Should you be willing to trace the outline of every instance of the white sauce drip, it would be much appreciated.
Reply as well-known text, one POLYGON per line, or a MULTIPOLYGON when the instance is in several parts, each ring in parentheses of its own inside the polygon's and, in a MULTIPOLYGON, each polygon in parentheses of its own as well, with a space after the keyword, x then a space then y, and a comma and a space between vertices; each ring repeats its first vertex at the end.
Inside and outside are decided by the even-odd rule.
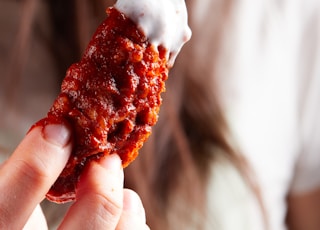
POLYGON ((191 37, 191 31, 188 25, 188 18, 186 6, 184 0, 118 0, 114 7, 135 22, 148 38, 151 43, 156 46, 163 45, 168 51, 169 65, 173 65, 175 59, 182 47, 191 37))

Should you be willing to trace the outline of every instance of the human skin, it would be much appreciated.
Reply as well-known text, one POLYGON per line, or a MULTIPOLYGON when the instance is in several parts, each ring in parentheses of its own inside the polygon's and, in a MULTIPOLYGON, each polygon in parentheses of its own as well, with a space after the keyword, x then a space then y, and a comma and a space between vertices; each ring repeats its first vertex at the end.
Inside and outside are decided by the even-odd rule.
POLYGON ((287 198, 288 206, 287 220, 288 228, 291 230, 316 230, 320 229, 320 188, 316 188, 312 191, 299 194, 289 194, 287 198))
MULTIPOLYGON (((53 125, 46 126, 42 129, 37 127, 29 132, 7 161, 2 164, 0 168, 0 229, 40 229, 47 229, 46 221, 39 204, 44 198, 46 193, 62 171, 70 155, 72 146, 72 139, 70 130, 67 125, 53 125)), ((114 154, 103 158, 98 162, 93 162, 85 169, 84 173, 80 179, 76 200, 69 209, 59 228, 60 229, 97 229, 118 230, 127 229, 127 225, 137 229, 149 229, 146 223, 144 208, 139 197, 134 191, 123 188, 123 170, 119 156, 114 154)))

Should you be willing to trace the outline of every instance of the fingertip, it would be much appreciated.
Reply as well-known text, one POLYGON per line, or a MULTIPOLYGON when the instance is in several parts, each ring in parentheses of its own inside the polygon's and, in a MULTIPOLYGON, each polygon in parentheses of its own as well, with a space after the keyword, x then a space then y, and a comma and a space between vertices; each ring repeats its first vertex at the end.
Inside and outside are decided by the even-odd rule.
POLYGON ((104 194, 109 192, 114 193, 112 192, 122 190, 123 186, 123 178, 124 180, 123 170, 121 164, 121 160, 117 154, 113 154, 111 155, 105 156, 101 158, 97 161, 93 160, 87 165, 81 176, 78 184, 76 193, 77 199, 87 193, 93 193, 104 194))
POLYGON ((123 211, 119 222, 117 226, 117 230, 136 229, 149 229, 147 225, 146 224, 146 216, 144 208, 141 200, 138 194, 132 190, 128 189, 124 189, 123 194, 123 211))
POLYGON ((40 120, 33 125, 27 133, 27 135, 28 135, 36 129, 39 128, 41 129, 41 134, 44 140, 52 144, 56 145, 60 147, 63 147, 70 143, 71 139, 71 128, 70 126, 65 120, 61 119, 55 119, 46 117, 46 118, 40 120))
POLYGON ((141 199, 138 194, 134 191, 130 189, 124 189, 123 207, 124 210, 136 213, 144 213, 144 207, 143 207, 141 199))
POLYGON ((77 187, 76 196, 76 201, 71 207, 61 226, 67 229, 114 229, 120 218, 123 208, 123 172, 120 158, 116 155, 110 155, 100 159, 99 161, 91 161, 81 176, 77 187), (87 218, 82 218, 85 214, 87 218))
POLYGON ((66 146, 70 141, 71 137, 71 133, 70 129, 67 125, 63 124, 48 124, 43 127, 42 132, 44 139, 52 144, 62 147, 66 146))
POLYGON ((108 170, 117 171, 122 170, 122 162, 118 154, 113 154, 105 156, 100 159, 99 164, 104 168, 108 170))

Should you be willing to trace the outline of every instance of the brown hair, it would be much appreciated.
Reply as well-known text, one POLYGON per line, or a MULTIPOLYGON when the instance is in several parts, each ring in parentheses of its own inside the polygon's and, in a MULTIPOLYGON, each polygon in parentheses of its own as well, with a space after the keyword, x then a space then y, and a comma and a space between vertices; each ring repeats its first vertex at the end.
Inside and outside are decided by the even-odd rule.
MULTIPOLYGON (((232 162, 251 187, 255 191, 260 202, 259 193, 253 181, 249 176, 249 168, 232 143, 232 136, 229 131, 224 115, 219 96, 216 79, 216 64, 219 57, 222 40, 222 35, 232 7, 232 0, 218 1, 207 0, 206 17, 199 17, 203 1, 187 1, 190 18, 190 25, 193 31, 193 36, 191 40, 182 50, 178 58, 167 82, 167 91, 163 95, 163 100, 158 123, 153 129, 153 133, 140 152, 140 157, 125 170, 125 185, 137 191, 142 198, 147 214, 147 221, 152 229, 169 229, 171 210, 178 211, 175 215, 181 217, 179 221, 187 223, 194 220, 191 215, 197 214, 201 217, 193 223, 201 230, 201 219, 206 217, 206 192, 212 163, 215 159, 216 154, 222 154, 232 162), (172 201, 178 197, 187 209, 175 209, 172 201)), ((68 65, 79 59, 84 47, 97 24, 104 17, 101 8, 113 4, 112 0, 103 3, 99 0, 93 1, 74 1, 55 0, 48 2, 50 9, 50 16, 53 38, 48 40, 47 44, 56 62, 60 78, 57 82, 61 80, 68 65)))

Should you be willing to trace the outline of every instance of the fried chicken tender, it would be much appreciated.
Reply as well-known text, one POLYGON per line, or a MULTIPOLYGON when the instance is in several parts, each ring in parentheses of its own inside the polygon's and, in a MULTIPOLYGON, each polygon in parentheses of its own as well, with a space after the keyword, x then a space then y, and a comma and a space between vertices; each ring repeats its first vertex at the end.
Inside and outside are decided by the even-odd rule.
POLYGON ((159 109, 161 102, 161 94, 165 89, 165 81, 168 76, 168 51, 162 46, 155 47, 139 29, 136 24, 115 8, 111 7, 107 9, 107 16, 104 22, 98 27, 89 44, 81 60, 73 65, 68 69, 62 84, 60 93, 56 99, 46 117, 33 126, 44 126, 50 123, 67 123, 73 128, 73 148, 71 156, 63 171, 46 196, 50 200, 57 203, 61 203, 74 200, 78 181, 81 174, 85 167, 90 161, 97 160, 105 155, 118 154, 122 160, 123 168, 128 165, 138 156, 138 151, 150 135, 152 126, 157 122, 159 109))

